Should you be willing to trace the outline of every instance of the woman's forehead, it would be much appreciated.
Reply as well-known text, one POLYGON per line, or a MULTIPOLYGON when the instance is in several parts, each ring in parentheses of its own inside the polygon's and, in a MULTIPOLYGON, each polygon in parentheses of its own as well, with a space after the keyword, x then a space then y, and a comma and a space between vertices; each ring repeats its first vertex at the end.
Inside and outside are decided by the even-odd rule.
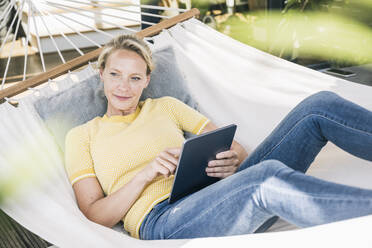
POLYGON ((146 63, 142 57, 140 55, 133 51, 126 50, 120 49, 122 50, 117 50, 112 52, 108 57, 106 63, 106 67, 110 68, 111 69, 123 70, 128 69, 136 69, 141 71, 144 70, 146 71, 147 67, 146 63))

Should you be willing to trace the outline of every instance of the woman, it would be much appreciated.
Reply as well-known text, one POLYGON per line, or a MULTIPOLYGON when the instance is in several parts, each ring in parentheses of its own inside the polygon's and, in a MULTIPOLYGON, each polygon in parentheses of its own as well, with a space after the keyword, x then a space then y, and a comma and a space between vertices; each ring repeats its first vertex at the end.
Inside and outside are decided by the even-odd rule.
POLYGON ((123 219, 125 229, 134 237, 144 239, 170 239, 233 235, 251 233, 265 230, 274 216, 278 216, 298 226, 305 227, 365 215, 372 213, 372 191, 324 181, 304 174, 322 147, 330 141, 353 155, 372 161, 372 116, 371 112, 330 92, 321 92, 307 98, 291 111, 288 115, 250 156, 239 143, 234 141, 229 151, 222 152, 206 165, 206 174, 223 179, 172 204, 167 203, 183 140, 183 130, 199 134, 218 128, 209 119, 175 98, 169 97, 139 101, 143 89, 148 86, 152 69, 151 52, 144 42, 132 36, 119 36, 106 45, 98 61, 105 94, 108 100, 107 113, 71 130, 66 137, 66 168, 72 184, 79 207, 87 218, 110 228, 123 219))

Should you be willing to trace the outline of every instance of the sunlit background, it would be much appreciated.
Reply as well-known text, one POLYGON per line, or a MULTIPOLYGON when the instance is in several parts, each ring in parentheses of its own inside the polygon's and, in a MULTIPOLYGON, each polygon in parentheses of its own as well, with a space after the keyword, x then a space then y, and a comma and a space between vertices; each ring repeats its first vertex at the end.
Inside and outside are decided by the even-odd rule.
MULTIPOLYGON (((273 55, 313 69, 323 71, 329 68, 349 68, 372 64, 372 0, 201 0, 132 0, 138 4, 187 9, 196 8, 200 10, 199 20, 213 28, 241 42, 273 55)), ((137 31, 150 25, 139 22, 158 23, 163 19, 152 15, 162 15, 169 17, 182 13, 177 10, 152 9, 135 6, 122 6, 127 1, 119 0, 0 0, 0 74, 1 87, 7 87, 13 83, 32 77, 57 65, 95 49, 111 39, 110 35, 97 36, 96 28, 113 35, 123 32, 114 25, 124 25, 137 31), (124 9, 132 11, 131 20, 119 20, 114 15, 123 17, 122 13, 124 9), (73 50, 63 38, 61 32, 79 45, 78 49, 73 50), (60 47, 56 49, 50 40, 49 36, 53 36, 60 47), (94 42, 76 35, 80 31, 94 42), (30 14, 28 5, 35 5, 34 12, 30 14), (13 7, 7 7, 10 2, 18 2, 13 7), (45 26, 45 22, 52 26, 49 31, 45 26), (78 30, 73 31, 68 25, 78 30), (80 20, 81 24, 75 23, 80 20)), ((37 182, 42 182, 41 173, 48 170, 40 165, 45 155, 30 151, 32 140, 24 140, 24 147, 15 147, 13 151, 4 155, 16 166, 11 170, 5 170, 5 167, 0 167, 0 202, 20 189, 37 182), (30 165, 40 166, 40 171, 31 170, 30 165), (18 153, 20 149, 25 153, 18 153)), ((372 75, 372 66, 365 73, 372 75)), ((355 81, 372 85, 372 82, 355 81)), ((11 148, 3 148, 3 153, 11 148)))
MULTIPOLYGON (((279 57, 314 69, 339 68, 368 64, 372 61, 371 45, 372 33, 372 0, 366 0, 181 0, 95 0, 40 0, 36 1, 22 0, 16 0, 18 4, 0 24, 0 40, 4 49, 0 53, 0 74, 5 83, 19 81, 34 76, 59 64, 97 48, 98 44, 102 45, 110 39, 110 35, 114 35, 124 31, 117 28, 118 24, 137 31, 159 22, 165 19, 156 16, 170 17, 182 13, 178 9, 198 8, 200 12, 199 20, 213 28, 239 41, 279 57), (17 8, 24 8, 19 14, 23 16, 21 24, 15 35, 17 18, 11 28, 11 22, 17 8), (25 43, 29 44, 28 53, 27 69, 23 70, 23 58, 25 43), (67 37, 78 46, 80 50, 75 49, 61 37, 61 32, 65 33, 67 37), (12 57, 9 61, 9 69, 6 68, 14 36, 16 36, 12 57), (79 31, 91 38, 95 44, 75 34, 79 31), (56 43, 59 47, 60 53, 50 40, 48 32, 54 37, 56 43), (45 29, 45 23, 52 24, 53 28, 45 29), (104 32, 94 35, 96 27, 104 32), (142 7, 144 5, 156 6, 154 9, 142 7), (29 5, 34 6, 34 12, 30 14, 30 9, 29 5), (128 6, 128 1, 138 4, 133 6, 128 6), (176 10, 165 10, 161 7, 175 8, 176 10), (27 41, 26 36, 29 31, 31 35, 27 41), (40 45, 37 41, 36 36, 40 36, 40 45), (10 28, 10 34, 5 35, 10 28), (125 10, 130 12, 122 14, 125 10)), ((0 12, 5 11, 7 4, 12 0, 0 0, 0 12)))
POLYGON ((248 1, 244 4, 236 5, 230 8, 221 2, 220 9, 211 9, 210 4, 215 4, 215 1, 198 0, 202 8, 202 20, 219 31, 235 39, 269 53, 303 65, 309 66, 327 62, 331 67, 340 67, 370 63, 372 59, 372 0, 291 0, 285 1, 277 0, 275 5, 266 0, 262 1, 258 0, 248 1))

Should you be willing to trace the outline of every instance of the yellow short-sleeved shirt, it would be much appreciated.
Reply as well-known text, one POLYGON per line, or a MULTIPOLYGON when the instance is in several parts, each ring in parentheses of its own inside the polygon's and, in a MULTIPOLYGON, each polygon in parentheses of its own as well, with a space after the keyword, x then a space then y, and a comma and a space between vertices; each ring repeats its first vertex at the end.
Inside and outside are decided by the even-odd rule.
MULTIPOLYGON (((135 112, 125 116, 97 117, 86 123, 70 130, 66 136, 65 147, 65 167, 72 184, 84 178, 91 177, 96 177, 100 183, 103 190, 106 195, 113 193, 127 183, 141 170, 161 152, 170 147, 181 147, 184 140, 183 131, 187 131, 198 135, 210 120, 197 111, 175 98, 167 96, 155 99, 149 98, 139 103, 135 112)), ((174 176, 167 178, 159 177, 147 186, 123 219, 125 229, 134 237, 139 238, 139 229, 142 222, 145 217, 157 203, 169 197, 174 176)))

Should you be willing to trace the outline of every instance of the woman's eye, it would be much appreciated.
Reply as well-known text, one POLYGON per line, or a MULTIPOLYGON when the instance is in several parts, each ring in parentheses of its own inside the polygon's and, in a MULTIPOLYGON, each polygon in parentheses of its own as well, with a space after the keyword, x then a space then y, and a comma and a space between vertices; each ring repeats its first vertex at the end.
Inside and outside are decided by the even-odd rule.
POLYGON ((110 75, 114 77, 118 76, 118 74, 114 72, 110 72, 110 75))
POLYGON ((137 81, 138 81, 142 78, 138 77, 132 77, 132 80, 137 81))

